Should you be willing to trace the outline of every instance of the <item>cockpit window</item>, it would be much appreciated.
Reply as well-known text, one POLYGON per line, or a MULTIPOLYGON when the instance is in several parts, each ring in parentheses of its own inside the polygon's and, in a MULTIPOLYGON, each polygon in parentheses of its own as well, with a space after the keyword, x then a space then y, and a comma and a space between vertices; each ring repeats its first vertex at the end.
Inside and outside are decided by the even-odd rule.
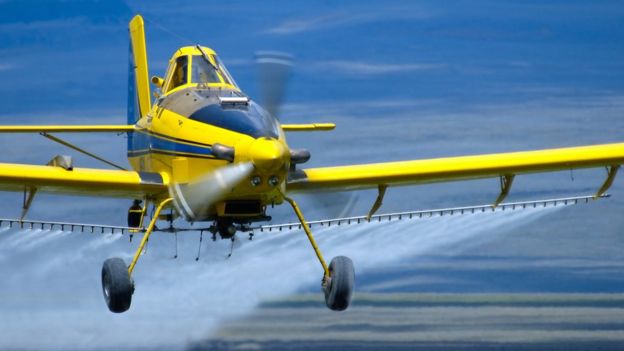
POLYGON ((236 83, 220 59, 215 55, 211 55, 214 62, 215 62, 220 74, 223 78, 225 82, 226 83, 236 87, 238 87, 236 83))
POLYGON ((233 79, 223 64, 216 55, 205 55, 210 60, 209 64, 203 56, 204 55, 193 55, 192 82, 199 84, 212 83, 222 83, 238 87, 233 79))
POLYGON ((202 84, 209 83, 222 83, 213 65, 208 63, 202 56, 198 55, 194 55, 193 58, 192 81, 194 83, 202 84))
POLYGON ((171 90, 177 87, 188 83, 188 56, 181 56, 176 59, 174 70, 167 91, 171 90))

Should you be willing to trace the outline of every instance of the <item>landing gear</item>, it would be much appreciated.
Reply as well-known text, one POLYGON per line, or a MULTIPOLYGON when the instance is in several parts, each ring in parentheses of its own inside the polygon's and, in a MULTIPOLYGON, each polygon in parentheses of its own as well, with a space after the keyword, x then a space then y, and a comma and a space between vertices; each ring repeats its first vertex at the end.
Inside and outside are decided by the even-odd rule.
POLYGON ((236 233, 237 229, 235 225, 234 226, 233 221, 226 219, 218 219, 216 222, 216 227, 217 231, 223 240, 224 239, 231 239, 236 233))
POLYGON ((102 270, 102 289, 106 304, 111 312, 120 313, 127 311, 130 307, 134 288, 134 284, 131 275, 136 264, 149 238, 155 227, 156 222, 163 208, 173 200, 170 198, 161 202, 157 208, 149 225, 145 232, 138 248, 130 265, 128 267, 121 258, 109 258, 104 262, 102 270))
MULTIPOLYGON (((174 199, 170 198, 161 202, 157 207, 129 266, 126 266, 123 260, 119 258, 110 258, 104 262, 102 270, 102 289, 105 301, 110 311, 117 313, 125 312, 130 308, 134 287, 134 283, 131 277, 133 270, 139 259, 162 211, 174 199)), ((295 201, 287 197, 283 198, 291 205, 301 224, 312 246, 323 269, 323 275, 322 286, 325 296, 326 305, 333 311, 342 311, 347 309, 351 301, 355 282, 353 263, 348 257, 340 256, 335 258, 327 265, 316 243, 309 226, 295 201)), ((211 230, 214 240, 217 233, 224 239, 232 239, 232 244, 237 227, 229 220, 217 221, 215 228, 211 230)), ((200 233, 200 246, 202 237, 200 233)))
POLYGON ((323 289, 325 294, 325 301, 328 308, 334 311, 343 311, 349 306, 352 296, 355 278, 353 263, 348 257, 342 256, 338 256, 331 260, 330 267, 329 265, 330 277, 324 283, 323 289))
POLYGON ((102 283, 102 288, 105 301, 110 311, 116 313, 121 313, 127 311, 131 304, 132 295, 134 290, 134 285, 124 262, 121 258, 109 258, 104 262, 101 275, 102 283))
POLYGON ((324 292, 327 307, 335 311, 342 311, 347 309, 351 301, 355 282, 355 275, 352 261, 348 257, 342 256, 335 257, 330 263, 328 268, 310 230, 309 226, 295 201, 287 197, 283 197, 291 205, 297 216, 323 268, 324 272, 322 283, 322 288, 324 292))

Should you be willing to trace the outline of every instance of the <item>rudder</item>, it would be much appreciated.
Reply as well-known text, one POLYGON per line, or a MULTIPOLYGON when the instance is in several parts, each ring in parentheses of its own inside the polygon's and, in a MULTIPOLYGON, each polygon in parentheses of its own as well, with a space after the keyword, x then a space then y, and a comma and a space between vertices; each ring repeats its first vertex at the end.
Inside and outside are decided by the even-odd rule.
POLYGON ((130 44, 129 49, 129 70, 128 93, 128 110, 127 112, 128 124, 135 124, 137 120, 149 112, 151 107, 149 73, 147 59, 144 23, 142 16, 136 15, 129 23, 130 44))

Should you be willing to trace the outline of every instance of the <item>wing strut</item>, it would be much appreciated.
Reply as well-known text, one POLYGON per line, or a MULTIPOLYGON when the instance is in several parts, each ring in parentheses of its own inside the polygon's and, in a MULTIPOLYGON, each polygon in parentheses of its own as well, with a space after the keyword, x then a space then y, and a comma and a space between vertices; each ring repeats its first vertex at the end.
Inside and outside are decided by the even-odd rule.
POLYGON ((602 196, 611 186, 615 178, 620 167, 620 165, 613 165, 608 167, 608 169, 607 173, 608 173, 607 177, 605 181, 601 187, 594 196, 594 200, 602 196))
POLYGON ((377 212, 382 205, 383 203, 383 198, 384 198, 387 187, 387 185, 383 184, 382 185, 378 185, 378 195, 374 203, 367 216, 367 220, 369 220, 370 222, 371 217, 377 212))
POLYGON ((28 212, 33 200, 35 195, 37 191, 37 188, 31 186, 27 186, 24 190, 23 205, 21 214, 20 218, 20 222, 23 220, 28 212))
POLYGON ((500 204, 502 203, 509 193, 515 176, 513 174, 509 174, 507 175, 501 176, 500 179, 501 192, 500 194, 493 204, 492 207, 496 207, 500 204))
POLYGON ((95 159, 121 170, 127 171, 128 170, 114 163, 109 161, 89 152, 74 145, 64 140, 49 134, 45 132, 42 132, 39 134, 53 141, 82 153, 95 159))

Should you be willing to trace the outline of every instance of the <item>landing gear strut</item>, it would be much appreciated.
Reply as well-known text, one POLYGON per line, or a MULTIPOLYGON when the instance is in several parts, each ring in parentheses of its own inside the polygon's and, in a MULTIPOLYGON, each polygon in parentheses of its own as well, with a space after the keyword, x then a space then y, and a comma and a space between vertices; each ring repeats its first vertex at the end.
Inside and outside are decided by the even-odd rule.
POLYGON ((127 311, 130 307, 134 288, 134 283, 131 277, 134 268, 149 238, 155 227, 155 224, 163 208, 173 200, 170 198, 161 202, 157 208, 130 265, 126 266, 124 262, 121 258, 109 258, 104 262, 102 270, 102 289, 106 304, 111 312, 120 313, 127 311))
POLYGON ((338 256, 333 259, 328 267, 315 241, 311 231, 303 215, 295 201, 289 197, 284 197, 287 202, 291 205, 301 224, 311 244, 324 271, 322 286, 325 296, 325 301, 328 308, 335 311, 342 311, 347 309, 351 301, 355 282, 355 275, 352 260, 344 256, 338 256))

